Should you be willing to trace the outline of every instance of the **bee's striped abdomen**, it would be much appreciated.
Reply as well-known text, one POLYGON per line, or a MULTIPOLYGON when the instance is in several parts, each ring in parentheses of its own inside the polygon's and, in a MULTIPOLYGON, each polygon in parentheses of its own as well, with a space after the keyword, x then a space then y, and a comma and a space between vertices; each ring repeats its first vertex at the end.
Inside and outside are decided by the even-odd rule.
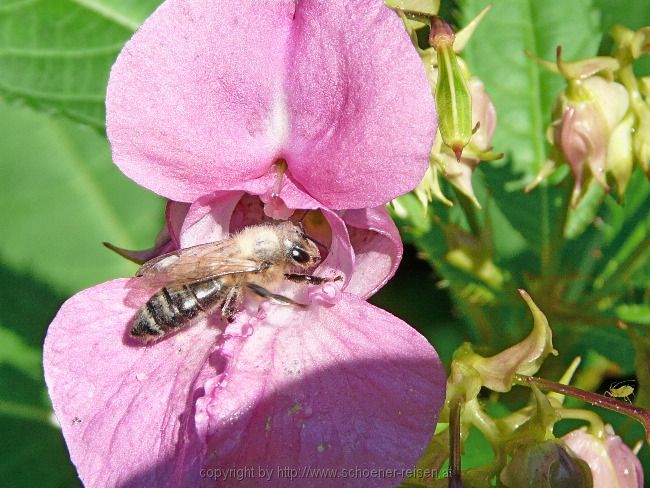
POLYGON ((221 305, 226 291, 223 281, 219 277, 186 285, 165 287, 158 291, 137 312, 130 328, 130 335, 135 338, 147 340, 158 338, 172 331, 188 324, 192 319, 221 305))

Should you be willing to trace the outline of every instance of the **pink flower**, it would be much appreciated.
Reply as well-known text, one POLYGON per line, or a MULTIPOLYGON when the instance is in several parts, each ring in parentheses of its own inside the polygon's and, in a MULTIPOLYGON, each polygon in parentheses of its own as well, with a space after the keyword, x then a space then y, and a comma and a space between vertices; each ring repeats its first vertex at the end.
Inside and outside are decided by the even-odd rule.
POLYGON ((575 455, 588 463, 592 473, 594 488, 640 488, 644 487, 643 478, 643 471, 640 461, 628 446, 619 438, 608 425, 604 439, 599 439, 582 429, 575 430, 566 435, 562 439, 575 455))
POLYGON ((230 232, 268 218, 288 218, 297 209, 310 211, 304 221, 309 232, 330 244, 316 275, 344 275, 344 282, 292 291, 308 308, 248 303, 227 328, 215 315, 149 346, 134 343, 126 334, 129 321, 154 291, 133 287, 135 279, 118 279, 81 292, 65 303, 49 329, 45 345, 45 378, 73 460, 85 485, 146 487, 228 485, 239 477, 244 486, 286 486, 288 476, 300 476, 309 486, 393 486, 404 478, 428 444, 444 399, 444 370, 432 345, 403 321, 363 301, 392 277, 403 251, 397 230, 381 205, 414 187, 423 175, 435 129, 435 114, 424 71, 398 18, 378 0, 209 2, 196 0, 168 0, 151 16, 125 47, 113 68, 107 94, 107 127, 116 164, 134 180, 170 199, 167 215, 169 242, 159 242, 161 250, 220 240, 230 232), (337 468, 331 478, 317 477, 308 469, 337 468))

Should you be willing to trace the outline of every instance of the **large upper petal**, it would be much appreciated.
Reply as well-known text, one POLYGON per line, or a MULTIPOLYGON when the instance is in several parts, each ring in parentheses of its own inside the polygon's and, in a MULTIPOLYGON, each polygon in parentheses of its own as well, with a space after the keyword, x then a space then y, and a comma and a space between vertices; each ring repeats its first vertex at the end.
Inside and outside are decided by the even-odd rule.
POLYGON ((190 202, 203 195, 219 189, 228 189, 233 183, 263 175, 279 153, 285 131, 280 114, 273 118, 274 107, 283 107, 284 54, 294 9, 292 0, 232 1, 170 0, 163 3, 126 44, 112 70, 107 92, 107 131, 112 145, 114 162, 130 177, 140 184, 174 200, 190 202))
POLYGON ((415 187, 424 173, 436 125, 435 109, 424 70, 398 17, 378 0, 353 0, 325 2, 314 0, 254 0, 214 2, 205 0, 168 0, 146 21, 123 50, 112 70, 107 95, 107 128, 116 164, 136 182, 171 199, 189 202, 214 191, 231 189, 235 184, 262 177, 280 157, 287 160, 289 174, 313 197, 330 208, 359 208, 381 204, 415 187))
POLYGON ((194 384, 219 333, 219 329, 200 323, 151 346, 130 343, 125 337, 127 325, 137 309, 151 294, 145 290, 133 290, 128 286, 131 280, 121 279, 108 282, 80 292, 65 303, 48 329, 44 350, 45 377, 56 415, 61 425, 71 457, 84 484, 89 487, 134 487, 193 486, 198 478, 201 444, 194 435, 192 415, 194 384))
MULTIPOLYGON (((295 470, 304 475, 305 469, 336 468, 338 473, 329 477, 304 476, 300 481, 311 486, 396 486, 406 475, 403 470, 413 467, 430 440, 445 394, 445 373, 436 352, 424 337, 402 321, 350 294, 344 293, 335 306, 313 305, 306 309, 266 304, 266 317, 241 324, 235 323, 226 330, 220 351, 219 376, 205 382, 205 396, 197 399, 196 422, 198 435, 206 442, 208 455, 202 464, 207 473, 222 473, 228 469, 250 467, 259 474, 261 468, 272 474, 267 486, 287 486, 278 469, 295 470), (391 469, 394 475, 361 475, 371 469, 391 469), (231 333, 237 326, 247 330, 242 335, 231 333)), ((240 482, 244 486, 261 486, 262 482, 253 476, 240 482)), ((213 481, 205 480, 204 485, 212 485, 213 481)))
POLYGON ((436 128, 436 115, 425 71, 398 16, 378 0, 343 0, 333 1, 306 0, 298 2, 289 46, 287 88, 291 136, 287 145, 286 156, 291 172, 307 191, 327 206, 335 209, 372 207, 386 203, 392 198, 412 190, 422 178, 427 167, 428 155, 436 128))

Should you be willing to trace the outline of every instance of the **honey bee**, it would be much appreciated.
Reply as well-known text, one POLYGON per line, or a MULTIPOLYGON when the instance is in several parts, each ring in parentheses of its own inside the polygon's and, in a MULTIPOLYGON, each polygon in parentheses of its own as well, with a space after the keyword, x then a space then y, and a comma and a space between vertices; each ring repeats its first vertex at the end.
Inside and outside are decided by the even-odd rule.
POLYGON ((130 337, 146 342, 156 340, 189 324, 193 319, 205 316, 220 308, 222 319, 231 323, 242 304, 247 292, 252 292, 264 298, 285 304, 302 305, 289 298, 273 293, 266 288, 285 280, 301 283, 319 284, 342 279, 341 277, 325 278, 307 274, 297 274, 290 271, 299 270, 306 271, 320 261, 319 243, 305 234, 301 226, 288 221, 270 223, 251 226, 222 241, 194 246, 157 257, 143 264, 136 274, 148 286, 160 288, 136 313, 130 325, 130 337))

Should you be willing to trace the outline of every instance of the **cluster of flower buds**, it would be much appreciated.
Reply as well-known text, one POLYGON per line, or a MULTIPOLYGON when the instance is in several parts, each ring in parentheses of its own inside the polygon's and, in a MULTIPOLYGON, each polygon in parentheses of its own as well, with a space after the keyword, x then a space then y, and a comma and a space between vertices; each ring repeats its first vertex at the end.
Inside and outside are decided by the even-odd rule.
POLYGON ((617 47, 614 57, 595 57, 575 62, 562 61, 561 48, 557 50, 556 63, 536 59, 546 68, 563 76, 568 84, 558 98, 553 113, 553 120, 547 135, 554 148, 551 158, 528 188, 532 189, 552 171, 558 162, 567 161, 575 180, 572 203, 575 207, 584 195, 592 182, 601 185, 606 191, 610 191, 610 183, 615 185, 618 198, 622 201, 635 162, 650 175, 650 104, 648 80, 635 78, 631 64, 642 55, 650 52, 650 27, 634 32, 617 25, 612 31, 617 47))
MULTIPOLYGON (((549 354, 557 354, 552 343, 552 333, 546 318, 527 293, 520 290, 533 316, 533 330, 524 340, 491 357, 484 357, 476 353, 468 343, 461 346, 454 355, 447 384, 447 396, 436 435, 417 467, 437 469, 449 458, 451 475, 461 477, 460 452, 472 426, 479 430, 490 443, 496 457, 490 465, 462 471, 462 486, 488 486, 496 475, 503 486, 514 488, 524 486, 555 487, 559 486, 639 488, 643 486, 643 474, 640 462, 636 455, 593 411, 563 406, 567 389, 575 397, 610 408, 613 403, 619 412, 627 413, 625 409, 639 409, 619 400, 600 396, 568 385, 581 360, 576 358, 558 383, 533 377, 549 354), (493 419, 479 397, 482 387, 503 394, 518 384, 530 387, 532 394, 528 405, 505 416, 493 419), (576 419, 588 422, 588 427, 575 430, 558 439, 553 433, 555 424, 562 419, 576 419), (543 394, 542 389, 551 391, 543 394)), ((413 484, 426 483, 426 480, 412 479, 413 484)), ((457 478, 455 486, 461 486, 461 480, 457 478)))
POLYGON ((484 9, 473 21, 457 33, 438 15, 438 6, 435 1, 426 6, 416 0, 406 1, 391 0, 386 2, 399 13, 426 68, 438 111, 439 127, 430 155, 430 167, 415 193, 425 209, 434 198, 451 207, 452 202, 441 190, 439 177, 443 177, 476 205, 480 206, 473 189, 471 178, 474 170, 481 160, 493 160, 502 157, 492 152, 491 142, 496 125, 496 111, 481 81, 471 75, 466 65, 459 56, 489 8, 484 9), (421 48, 418 43, 418 30, 430 27, 427 48, 421 48))

